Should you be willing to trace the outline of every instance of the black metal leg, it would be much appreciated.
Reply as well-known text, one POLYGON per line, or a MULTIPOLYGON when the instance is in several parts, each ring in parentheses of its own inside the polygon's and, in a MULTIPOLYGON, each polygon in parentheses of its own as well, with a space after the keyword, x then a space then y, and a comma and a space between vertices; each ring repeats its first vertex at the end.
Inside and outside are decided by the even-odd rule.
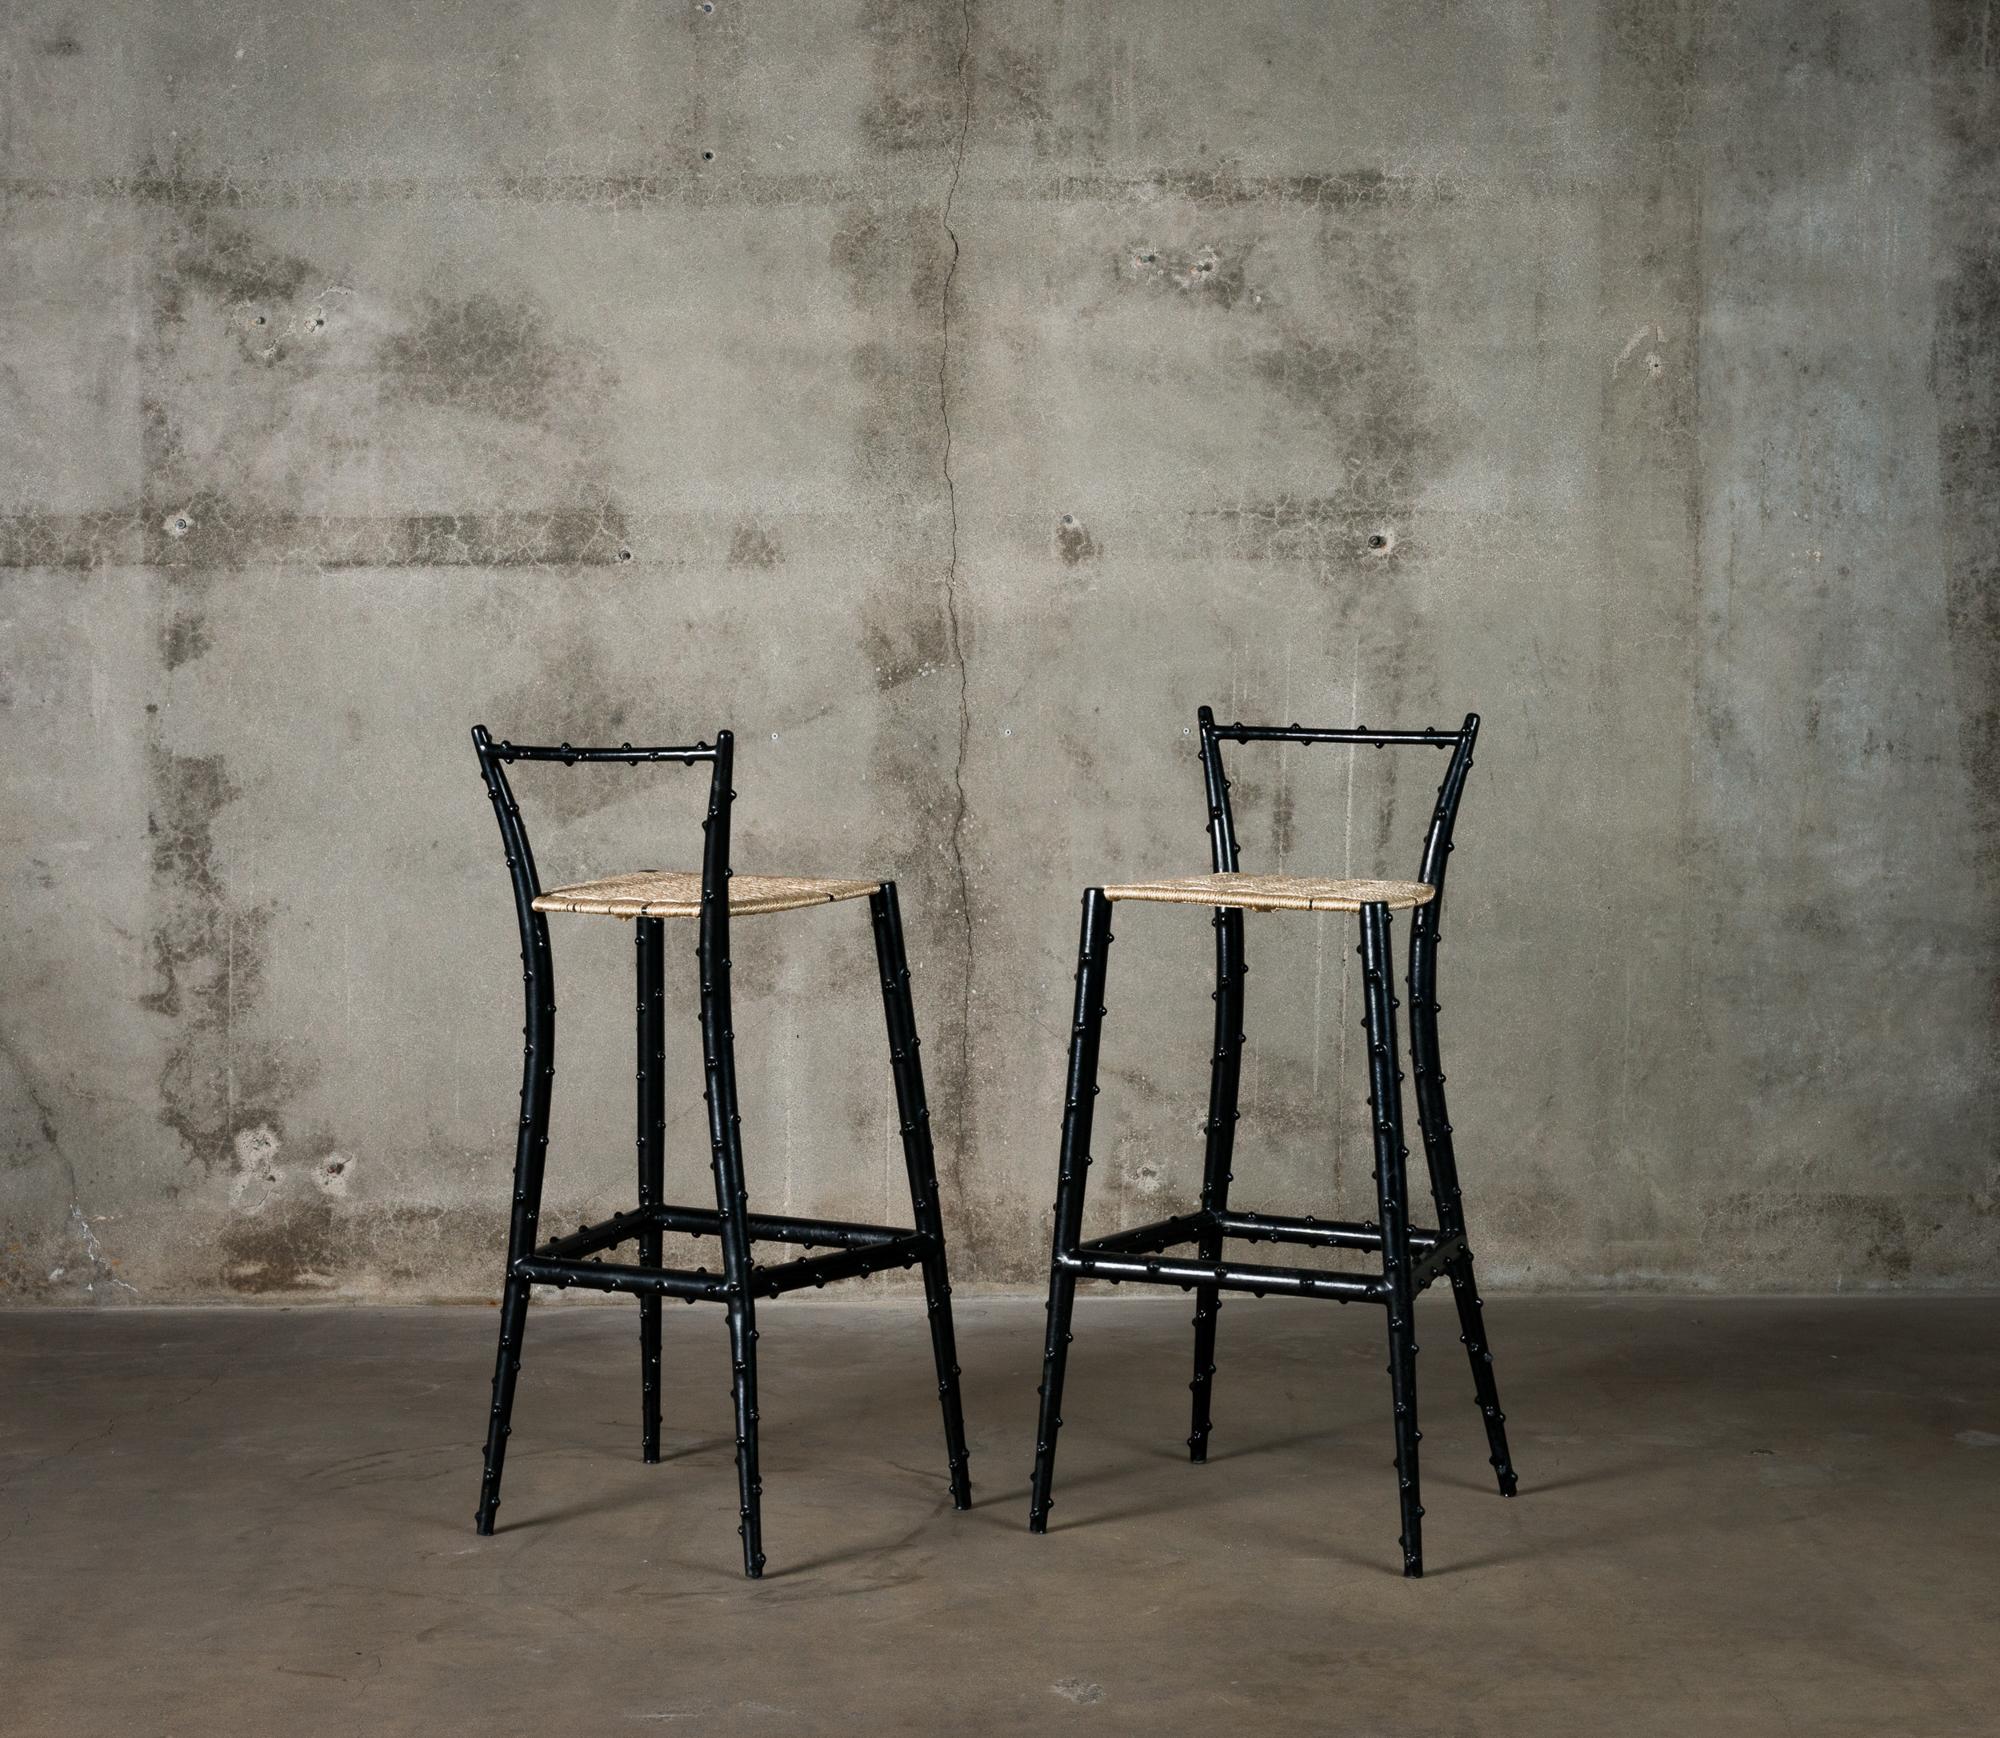
MULTIPOLYGON (((1435 906, 1419 908, 1414 917, 1409 974, 1412 1067, 1419 1118, 1440 1233, 1447 1238, 1465 1233, 1465 1221, 1450 1121, 1445 1100, 1437 1026, 1436 951, 1441 944, 1435 906)), ((1490 1349, 1486 1337, 1470 1250, 1447 1269, 1475 1385, 1475 1398, 1484 1420, 1489 1444, 1489 1456, 1503 1497, 1515 1496, 1519 1481, 1511 1462, 1490 1349)))
POLYGON ((1422 1574, 1420 1482, 1419 1478, 1414 1297, 1411 1270, 1400 1082, 1390 946, 1390 914, 1385 903, 1363 905, 1360 922, 1364 985, 1364 1028, 1368 1042, 1370 1095, 1385 1283, 1388 1288, 1388 1343, 1405 1575, 1422 1574))
POLYGON ((949 1483, 955 1509, 970 1509, 969 1457, 963 1419, 950 1299, 951 1295, 933 1146, 896 884, 886 881, 870 901, 897 1103, 916 1228, 930 1241, 922 1266, 947 1451, 949 1483))
POLYGON ((753 1276, 733 1049, 733 1030, 729 1022, 728 957, 702 957, 702 1026, 713 1165, 725 1280, 729 1288, 727 1307, 739 1482, 739 1515, 746 1576, 759 1577, 766 1561, 761 1546, 761 1482, 758 1468, 756 1358, 757 1335, 752 1294, 753 1276))
POLYGON ((724 1272, 741 1291, 728 1305, 728 1320, 732 1360, 732 1399, 734 1404, 739 1485, 739 1532, 743 1541, 745 1573, 752 1578, 760 1577, 766 1560, 761 1545, 761 1480, 758 1462, 758 1419, 755 1347, 758 1337, 748 1285, 751 1268, 747 1240, 739 1223, 734 1232, 724 1231, 724 1272))
POLYGON ((1030 1532, 1045 1533, 1052 1502, 1052 1481, 1076 1280, 1063 1263, 1080 1241, 1096 1082, 1110 932, 1110 904, 1101 889, 1091 888, 1084 895, 1080 945, 1054 1220, 1050 1294, 1030 1512, 1030 1532))
POLYGON ((527 928, 523 957, 526 1010, 524 1055, 507 1272, 503 1293, 499 1341, 476 1527, 479 1535, 490 1535, 494 1528, 529 1301, 530 1285, 515 1269, 535 1248, 547 1145, 550 1100, 554 1068, 555 1000, 546 921, 536 916, 527 928))
MULTIPOLYGON (((1216 938, 1215 1020, 1201 1210, 1206 1215, 1227 1211, 1235 1128, 1238 1117, 1241 1054, 1244 1042, 1243 1019, 1245 963, 1241 909, 1217 909, 1212 920, 1216 938)), ((1187 1442, 1191 1462, 1205 1462, 1212 1425, 1210 1406, 1221 1292, 1217 1286, 1201 1285, 1196 1290, 1195 1335, 1191 1432, 1187 1442)), ((1221 1260, 1224 1239, 1212 1226, 1203 1230, 1199 1242, 1199 1258, 1207 1263, 1221 1260)))
MULTIPOLYGON (((664 975, 664 925, 660 919, 640 918, 635 922, 637 967, 637 1138, 638 1205, 646 1210, 661 1205, 664 1175, 664 1058, 665 1036, 664 975)), ((660 1460, 661 1398, 661 1295, 649 1291, 640 1295, 642 1374, 642 1459, 649 1464, 660 1460)), ((655 1224, 640 1235, 638 1255, 640 1266, 658 1268, 662 1263, 662 1232, 655 1224)))

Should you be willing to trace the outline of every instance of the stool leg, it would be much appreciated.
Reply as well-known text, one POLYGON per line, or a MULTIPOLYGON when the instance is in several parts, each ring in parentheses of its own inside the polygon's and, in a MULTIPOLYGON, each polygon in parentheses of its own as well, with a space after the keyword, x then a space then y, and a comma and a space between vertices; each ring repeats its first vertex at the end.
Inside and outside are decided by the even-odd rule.
MULTIPOLYGON (((1215 1022, 1201 1209, 1205 1215, 1227 1211, 1235 1128, 1238 1117, 1241 1054, 1244 1043, 1243 1018, 1245 965, 1242 910, 1226 907, 1215 911, 1216 957, 1215 1022)), ((1191 1427, 1188 1446, 1191 1462, 1205 1462, 1212 1424, 1210 1406, 1221 1292, 1215 1285, 1197 1286, 1191 1427)), ((1205 1262, 1220 1261, 1224 1238, 1212 1226, 1201 1233, 1198 1256, 1205 1262)))
POLYGON ((501 1308, 501 1322, 476 1529, 481 1536, 493 1534, 531 1288, 514 1269, 535 1247, 546 1154, 553 1073, 556 1007, 546 920, 537 916, 526 926, 527 942, 523 956, 526 1012, 524 1055, 507 1270, 501 1308))
MULTIPOLYGON (((638 1204, 643 1211, 661 1205, 664 1164, 664 925, 661 919, 640 918, 635 921, 637 996, 637 1138, 638 1204)), ((661 1398, 661 1295, 649 1292, 640 1295, 642 1376, 642 1461, 651 1464, 660 1460, 661 1398)), ((654 1223, 639 1236, 639 1266, 656 1268, 662 1265, 662 1232, 654 1223)))
POLYGON ((702 1014, 707 1102, 724 1274, 729 1288, 727 1314, 731 1348, 736 1451, 739 1477, 739 1515, 746 1576, 760 1577, 766 1559, 761 1547, 761 1482, 758 1467, 758 1425, 753 1288, 754 1274, 747 1225, 747 1190, 745 1186, 727 980, 729 965, 726 955, 713 963, 703 957, 702 1014))
POLYGON ((1391 1383, 1405 1576, 1422 1575, 1420 1496, 1414 1322, 1401 1097, 1390 947, 1390 918, 1387 905, 1372 902, 1362 907, 1360 922, 1364 985, 1364 1025, 1369 1051, 1370 1102, 1387 1302, 1391 1383))
MULTIPOLYGON (((1445 1100, 1437 1027, 1436 950, 1441 943, 1435 904, 1418 908, 1414 916, 1409 972, 1412 1068, 1419 1118, 1440 1234, 1447 1238, 1463 1234, 1466 1228, 1450 1123, 1445 1100)), ((1491 1356, 1486 1337, 1470 1251, 1447 1268, 1475 1386, 1475 1397, 1485 1423, 1490 1457, 1502 1496, 1513 1497, 1519 1485, 1510 1457, 1491 1356)))
POLYGON ((1045 1534, 1052 1501, 1052 1479, 1077 1277, 1060 1263, 1063 1257, 1074 1252, 1080 1240, 1093 1115, 1110 932, 1110 903, 1100 888, 1085 892, 1054 1219, 1050 1293, 1034 1468, 1031 1484, 1030 1531, 1045 1534))
POLYGON ((902 1137, 916 1227, 930 1242, 922 1266, 947 1451, 949 1483, 955 1509, 970 1509, 969 1459, 959 1387, 946 1252, 933 1147, 898 896, 894 882, 885 882, 870 901, 870 905, 902 1137))

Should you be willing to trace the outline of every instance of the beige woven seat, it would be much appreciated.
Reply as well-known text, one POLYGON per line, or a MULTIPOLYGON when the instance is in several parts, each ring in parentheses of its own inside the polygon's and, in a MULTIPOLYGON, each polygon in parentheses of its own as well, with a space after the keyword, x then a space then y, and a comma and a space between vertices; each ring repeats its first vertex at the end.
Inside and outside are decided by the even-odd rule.
POLYGON ((1333 879, 1267 874, 1217 873, 1104 887, 1107 900, 1274 910, 1359 912, 1365 905, 1378 903, 1397 910, 1426 905, 1435 898, 1435 889, 1427 883, 1365 879, 1333 879))
MULTIPOLYGON (((623 918, 694 918, 700 915, 702 878, 697 872, 642 871, 546 890, 533 900, 534 911, 605 915, 623 918)), ((729 906, 732 917, 768 913, 872 896, 883 884, 878 880, 845 879, 737 874, 729 880, 729 906)))

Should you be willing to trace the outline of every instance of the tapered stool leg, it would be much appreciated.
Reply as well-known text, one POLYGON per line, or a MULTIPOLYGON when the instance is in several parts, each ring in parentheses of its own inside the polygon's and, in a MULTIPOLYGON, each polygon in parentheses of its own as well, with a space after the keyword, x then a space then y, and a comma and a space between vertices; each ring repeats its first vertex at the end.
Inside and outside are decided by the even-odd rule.
POLYGON ((1030 1531, 1043 1534, 1052 1504, 1052 1482, 1076 1281, 1063 1259, 1074 1253, 1080 1240, 1096 1085, 1110 929, 1110 904, 1101 889, 1091 888, 1084 895, 1076 989, 1054 1217, 1051 1276, 1034 1469, 1031 1484, 1030 1531))
POLYGON ((735 1442, 739 1476, 739 1514, 746 1575, 760 1577, 765 1560, 761 1545, 761 1482, 758 1464, 758 1426, 754 1276, 747 1222, 748 1207, 740 1143, 740 1124, 733 1058, 733 1033, 727 1025, 727 989, 722 990, 720 1016, 705 992, 703 1017, 712 1154, 725 1280, 729 1287, 727 1314, 732 1366, 731 1394, 735 1416, 735 1442))
MULTIPOLYGON (((637 999, 637 1137, 638 1205, 643 1211, 661 1205, 664 1177, 664 1059, 665 1037, 664 974, 664 924, 660 919, 639 918, 635 924, 637 999)), ((642 1460, 656 1464, 660 1458, 661 1400, 661 1295, 646 1291, 639 1298, 642 1366, 642 1460)), ((639 1236, 638 1265, 654 1268, 662 1266, 662 1233, 655 1223, 639 1236)))
POLYGON ((947 1451, 948 1477, 955 1509, 970 1508, 969 1459, 962 1410, 950 1299, 951 1295, 934 1154, 898 896, 894 882, 887 882, 869 899, 903 1144, 916 1228, 930 1241, 922 1266, 947 1451))
MULTIPOLYGON (((1235 1128, 1237 1124, 1243 1032, 1244 978, 1243 913, 1236 907, 1215 911, 1216 957, 1215 1021, 1201 1206, 1204 1215, 1227 1211, 1235 1128)), ((1215 1285, 1200 1285, 1196 1291, 1194 1370, 1191 1382, 1192 1416, 1188 1445, 1191 1462, 1205 1462, 1211 1428, 1211 1392, 1215 1368, 1214 1359, 1221 1293, 1215 1285)), ((1201 1233, 1198 1255, 1203 1262, 1220 1261, 1224 1239, 1212 1226, 1201 1233)))
POLYGON ((549 1110, 554 1068, 555 1000, 546 921, 538 916, 526 925, 527 942, 523 956, 526 1013, 524 1055, 507 1270, 501 1308, 501 1322, 476 1528, 479 1535, 490 1535, 494 1528, 531 1288, 515 1268, 535 1247, 548 1137, 549 1110))
MULTIPOLYGON (((1419 1117, 1440 1236, 1446 1239, 1465 1233, 1465 1219, 1444 1089, 1437 1025, 1436 952, 1441 943, 1435 903, 1414 913, 1409 972, 1412 1071, 1419 1117)), ((1470 1250, 1448 1266, 1447 1271, 1489 1445, 1489 1457, 1502 1495, 1511 1498, 1519 1487, 1509 1448, 1470 1250)))
MULTIPOLYGON (((740 1117, 734 1059, 726 892, 713 894, 705 889, 698 948, 700 1011, 712 1159, 727 1298, 739 1488, 739 1522, 746 1576, 759 1577, 766 1561, 761 1546, 761 1481, 759 1472, 754 1273, 748 1229, 748 1204, 740 1136, 740 1117)), ((712 796, 706 850, 716 858, 727 849, 726 813, 712 796)), ((717 794, 727 789, 728 766, 718 768, 717 794)), ((724 885, 719 875, 704 877, 710 887, 724 885)))
POLYGON ((1411 1270, 1400 1082, 1390 946, 1390 915, 1386 904, 1364 904, 1360 919, 1364 988, 1364 1026, 1368 1047, 1370 1094, 1384 1277, 1388 1290, 1388 1343, 1405 1575, 1422 1575, 1420 1482, 1419 1478, 1414 1293, 1411 1270))

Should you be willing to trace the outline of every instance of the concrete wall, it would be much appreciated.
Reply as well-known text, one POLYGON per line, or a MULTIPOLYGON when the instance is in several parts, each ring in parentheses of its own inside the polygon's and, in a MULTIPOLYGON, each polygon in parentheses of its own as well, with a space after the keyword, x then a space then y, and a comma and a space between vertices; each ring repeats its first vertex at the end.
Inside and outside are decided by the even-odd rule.
MULTIPOLYGON (((1487 722, 1462 824, 1443 971, 1447 1060, 1478 1247, 1492 1285, 1827 1288, 2000 1281, 1995 1107, 2000 521, 2000 8, 1979 4, 1503 0, 1200 4, 362 1, 318 8, 21 0, 6 12, 0 289, 0 837, 0 1284, 12 1298, 488 1296, 497 1284, 520 1019, 512 911, 466 732, 612 741, 738 731, 742 868, 893 874, 903 886, 960 1279, 1034 1284, 1045 1258, 1078 891, 1090 881, 1205 868, 1193 711, 1335 723, 1487 722)), ((903 1212, 864 907, 745 922, 736 947, 750 1176, 761 1201, 860 1217, 903 1212)), ((1361 1215, 1370 1204, 1350 927, 1304 916, 1255 918, 1240 1202, 1361 1215)), ((1191 1202, 1199 1167, 1210 933, 1198 912, 1126 908, 1117 927, 1093 1225, 1191 1202)), ((1238 751, 1250 867, 1410 874, 1441 757, 1238 751)), ((549 1219, 630 1200, 629 928, 557 919, 563 1037, 549 1219)), ((697 778, 557 768, 520 781, 547 877, 695 860, 697 778)), ((707 1196, 687 931, 674 932, 673 1180, 684 1200, 707 1196)))

